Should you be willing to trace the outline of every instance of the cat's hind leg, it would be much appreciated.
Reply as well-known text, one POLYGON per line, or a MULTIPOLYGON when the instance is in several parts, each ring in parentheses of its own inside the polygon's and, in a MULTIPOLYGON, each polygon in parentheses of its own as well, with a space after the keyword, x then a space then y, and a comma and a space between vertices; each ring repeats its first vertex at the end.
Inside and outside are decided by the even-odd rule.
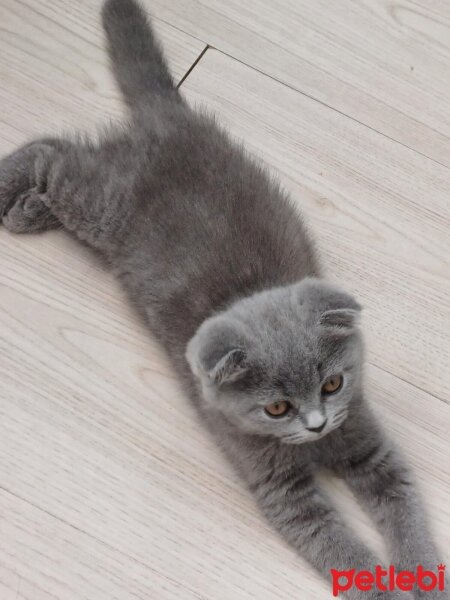
POLYGON ((44 140, 29 144, 0 162, 0 213, 6 226, 13 231, 24 230, 25 222, 30 230, 39 230, 46 224, 59 224, 92 246, 108 254, 117 244, 132 211, 131 191, 134 175, 132 149, 128 138, 110 136, 107 141, 97 145, 86 141, 73 142, 44 140), (30 222, 34 215, 36 220, 33 226, 30 222), (44 206, 39 205, 40 200, 44 206))
POLYGON ((31 233, 40 232, 62 227, 61 223, 52 213, 42 200, 41 195, 33 189, 20 195, 7 213, 3 216, 2 220, 4 227, 13 233, 31 233))
POLYGON ((0 219, 6 228, 15 233, 35 232, 60 227, 60 223, 42 201, 34 176, 34 166, 38 148, 55 145, 62 146, 65 142, 55 139, 46 138, 26 145, 0 161, 0 219))
POLYGON ((135 206, 133 190, 136 175, 135 150, 131 141, 126 135, 122 137, 111 135, 100 143, 82 142, 73 145, 64 152, 42 153, 36 161, 36 179, 44 191, 41 196, 44 203, 67 230, 71 231, 80 239, 107 255, 114 252, 129 230, 129 224, 134 212, 135 206))

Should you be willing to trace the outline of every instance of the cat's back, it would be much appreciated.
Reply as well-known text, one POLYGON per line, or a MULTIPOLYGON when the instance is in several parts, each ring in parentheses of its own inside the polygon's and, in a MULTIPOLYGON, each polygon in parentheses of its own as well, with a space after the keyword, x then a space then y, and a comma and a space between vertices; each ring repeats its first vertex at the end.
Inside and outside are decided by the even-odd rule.
MULTIPOLYGON (((300 215, 280 187, 268 174, 264 168, 253 160, 219 128, 211 117, 188 110, 173 119, 156 146, 153 140, 146 164, 141 165, 142 172, 135 190, 138 204, 133 226, 135 230, 128 253, 134 256, 142 275, 156 291, 156 297, 166 303, 172 302, 182 313, 188 306, 196 325, 211 312, 235 299, 265 288, 291 283, 306 276, 318 275, 318 267, 315 253, 300 215)), ((140 147, 145 153, 145 141, 140 147)))

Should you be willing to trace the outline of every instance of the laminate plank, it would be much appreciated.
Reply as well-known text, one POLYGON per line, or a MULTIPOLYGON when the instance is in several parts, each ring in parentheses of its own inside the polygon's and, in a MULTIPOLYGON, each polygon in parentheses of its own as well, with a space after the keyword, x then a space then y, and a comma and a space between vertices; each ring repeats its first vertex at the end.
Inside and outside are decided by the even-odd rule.
POLYGON ((0 509, 2 516, 0 546, 0 588, 3 600, 79 600, 84 599, 107 600, 123 600, 133 598, 144 600, 151 598, 173 599, 176 593, 189 600, 206 600, 205 596, 177 585, 170 571, 159 575, 152 567, 138 562, 70 525, 55 518, 50 514, 1 489, 0 494, 0 509))
POLYGON ((367 333, 370 362, 446 401, 450 394, 448 323, 450 308, 449 246, 450 208, 448 197, 450 186, 450 170, 430 160, 261 74, 215 50, 208 50, 182 87, 189 100, 217 112, 223 125, 279 177, 306 218, 322 253, 328 276, 356 294, 366 308, 363 322, 367 333))
POLYGON ((450 3, 437 0, 418 2, 414 0, 361 0, 254 0, 250 2, 214 0, 145 0, 151 13, 247 64, 394 139, 445 165, 450 166, 450 71, 448 67, 450 56, 450 3))

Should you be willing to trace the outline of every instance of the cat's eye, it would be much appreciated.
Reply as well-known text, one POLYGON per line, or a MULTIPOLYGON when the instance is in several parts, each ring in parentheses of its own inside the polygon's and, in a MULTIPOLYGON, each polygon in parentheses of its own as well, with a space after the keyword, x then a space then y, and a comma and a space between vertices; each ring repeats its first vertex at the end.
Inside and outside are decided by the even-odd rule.
POLYGON ((270 404, 265 407, 265 412, 271 417, 277 418, 285 416, 289 411, 292 405, 287 401, 279 401, 270 404))
POLYGON ((342 388, 343 380, 343 376, 339 374, 331 376, 327 378, 323 385, 321 390, 323 395, 330 395, 335 393, 342 388))

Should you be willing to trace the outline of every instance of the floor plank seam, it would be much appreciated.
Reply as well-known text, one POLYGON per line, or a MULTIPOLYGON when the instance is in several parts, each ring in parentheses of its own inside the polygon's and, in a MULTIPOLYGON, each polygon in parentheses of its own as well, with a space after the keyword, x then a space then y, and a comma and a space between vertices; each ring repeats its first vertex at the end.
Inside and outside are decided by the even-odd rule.
POLYGON ((423 388, 418 385, 413 383, 398 375, 391 372, 377 364, 370 361, 368 361, 367 364, 374 368, 378 369, 382 371, 392 377, 397 379, 401 381, 407 385, 419 390, 419 391, 432 397, 438 401, 440 401, 449 406, 450 402, 445 399, 438 396, 434 393, 423 388))
POLYGON ((205 54, 210 47, 208 43, 197 58, 192 64, 178 83, 176 87, 179 89, 183 83, 189 76, 202 59, 205 54))
MULTIPOLYGON (((316 97, 289 84, 236 57, 221 49, 207 43, 207 46, 200 57, 201 59, 207 50, 214 50, 250 69, 293 91, 298 93, 307 98, 315 102, 360 125, 418 155, 423 157, 444 168, 450 170, 449 166, 400 141, 377 129, 334 107, 316 97)), ((180 82, 178 88, 185 82, 192 70, 191 68, 180 82)))

